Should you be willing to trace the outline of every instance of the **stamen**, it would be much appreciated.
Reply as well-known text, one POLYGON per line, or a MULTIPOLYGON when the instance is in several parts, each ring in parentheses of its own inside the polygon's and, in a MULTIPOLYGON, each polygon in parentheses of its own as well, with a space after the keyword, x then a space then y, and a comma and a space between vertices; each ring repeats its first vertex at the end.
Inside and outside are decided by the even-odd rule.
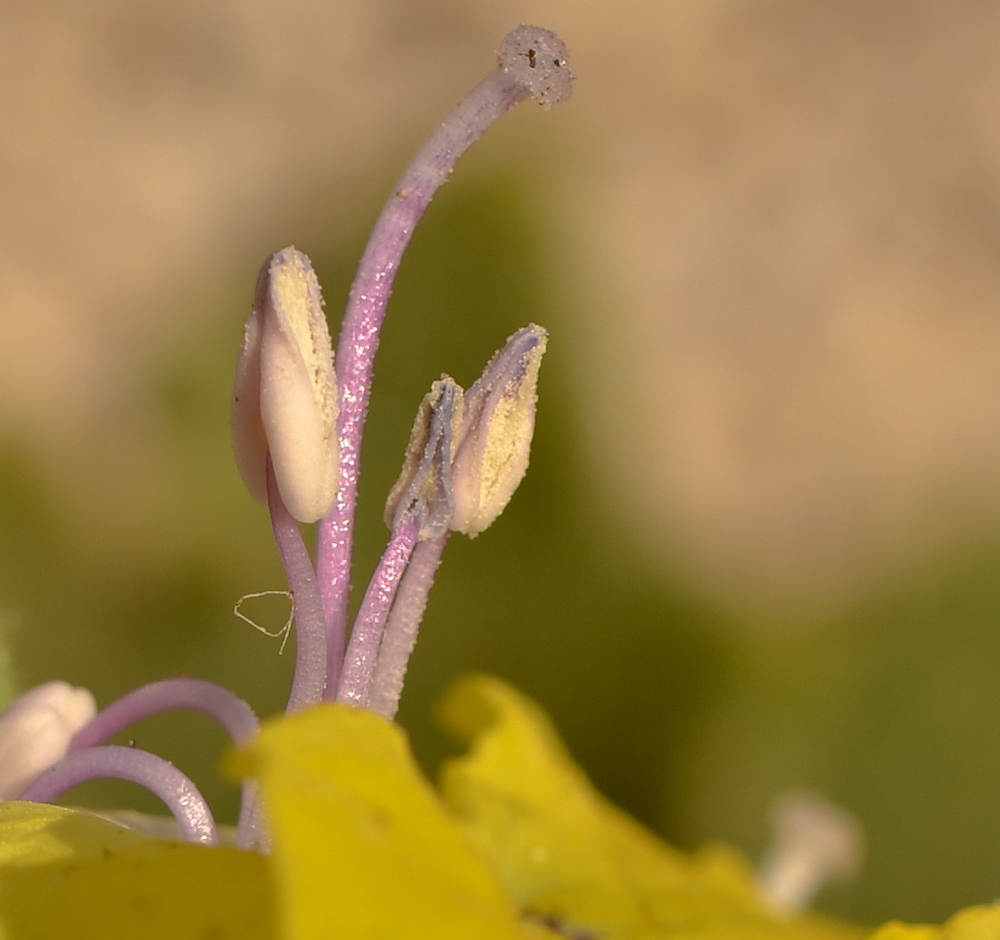
POLYGON ((416 643, 419 627, 425 611, 430 591, 450 533, 446 532, 441 536, 418 543, 404 575, 386 624, 374 671, 367 708, 391 720, 396 714, 409 661, 416 643))
POLYGON ((450 522, 451 529, 474 537, 490 526, 504 509, 526 473, 535 423, 538 373, 547 342, 547 332, 534 324, 514 333, 488 364, 483 374, 465 395, 465 406, 456 436, 454 461, 451 470, 455 513, 450 522))
POLYGON ((408 512, 421 515, 420 542, 404 575, 399 594, 391 610, 378 653, 367 707, 391 719, 397 710, 405 674, 436 571, 445 546, 447 529, 474 537, 488 527, 503 510, 526 472, 533 432, 538 371, 548 336, 542 328, 532 325, 516 332, 491 360, 467 394, 447 375, 434 384, 418 410, 401 476, 388 498, 385 519, 394 529, 408 512))
MULTIPOLYGON (((191 710, 211 718, 224 728, 234 743, 239 744, 252 739, 259 727, 258 719, 249 705, 227 689, 207 681, 189 678, 174 678, 149 684, 126 694, 105 708, 72 738, 69 749, 70 753, 101 745, 129 726, 152 715, 174 710, 191 710)), ((237 834, 237 845, 248 849, 257 839, 256 784, 247 780, 242 787, 241 808, 237 834)))
POLYGON ((422 520, 417 516, 409 516, 394 532, 368 587, 353 629, 337 694, 337 700, 361 707, 368 706, 372 678, 386 620, 419 535, 422 520))
POLYGON ((69 750, 73 752, 100 745, 132 724, 155 714, 173 710, 188 710, 198 712, 214 720, 225 729, 234 742, 238 744, 250 739, 258 730, 258 721, 250 706, 227 689, 207 681, 189 678, 176 678, 155 682, 137 689, 123 696, 102 710, 72 738, 69 750))
POLYGON ((536 95, 546 108, 564 102, 571 93, 572 75, 566 63, 566 48, 554 33, 536 27, 520 26, 503 40, 499 66, 465 97, 424 144, 395 187, 374 228, 353 283, 339 339, 337 358, 341 397, 338 427, 341 479, 333 511, 319 524, 317 539, 317 570, 327 624, 330 688, 335 688, 346 632, 351 557, 363 428, 368 408, 374 359, 379 343, 381 327, 400 261, 418 222, 437 190, 448 178, 459 158, 498 118, 526 99, 536 95))
POLYGON ((79 784, 95 779, 114 778, 130 781, 146 788, 162 800, 176 820, 184 840, 210 845, 217 844, 218 838, 214 820, 205 800, 191 780, 169 762, 148 752, 132 748, 110 745, 74 752, 41 774, 21 795, 22 800, 48 804, 79 784))
POLYGON ((296 637, 296 666, 287 708, 290 713, 322 700, 327 680, 327 641, 322 605, 313 564, 298 525, 285 506, 279 492, 269 457, 266 470, 268 503, 274 537, 292 595, 296 637))
POLYGON ((231 409, 231 429, 237 466, 253 496, 266 503, 266 459, 271 458, 282 499, 295 519, 311 524, 329 512, 334 500, 339 467, 336 427, 338 392, 332 350, 320 287, 308 257, 290 247, 269 257, 259 276, 251 316, 245 327, 243 347, 237 365, 231 409))
POLYGON ((412 431, 402 471, 387 500, 384 518, 391 531, 397 529, 407 515, 419 515, 421 519, 420 539, 438 537, 449 529, 454 511, 454 497, 451 475, 455 446, 453 435, 456 425, 460 424, 463 410, 464 391, 447 375, 433 383, 431 391, 422 400, 412 431))

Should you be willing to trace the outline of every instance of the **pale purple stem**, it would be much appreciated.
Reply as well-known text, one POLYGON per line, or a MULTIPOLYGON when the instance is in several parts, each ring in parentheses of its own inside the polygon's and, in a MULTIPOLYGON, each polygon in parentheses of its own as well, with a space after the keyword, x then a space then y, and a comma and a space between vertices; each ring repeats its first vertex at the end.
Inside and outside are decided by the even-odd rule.
POLYGON ((368 702, 369 709, 391 720, 396 714, 409 660, 415 645, 420 624, 426 608, 430 590, 450 533, 418 543, 413 553, 387 620, 378 654, 368 702))
POLYGON ((287 708, 289 713, 323 700, 327 677, 327 661, 326 634, 322 604, 312 561, 298 524, 286 508, 279 493, 269 456, 266 467, 268 503, 274 537, 293 599, 293 611, 296 634, 297 657, 294 677, 287 708))
POLYGON ((183 838, 188 841, 210 845, 218 843, 214 820, 205 800, 191 780, 169 762, 148 752, 122 746, 108 745, 74 752, 42 773, 21 795, 19 799, 32 802, 49 803, 79 784, 96 779, 115 778, 130 781, 146 788, 162 800, 177 821, 183 838))
POLYGON ((360 707, 367 707, 371 682, 386 620, 404 572, 416 544, 421 522, 420 517, 415 515, 406 519, 394 532, 368 587, 357 616, 348 647, 336 700, 360 707))
POLYGON ((214 720, 225 729, 234 742, 239 743, 249 740, 258 730, 258 720, 249 705, 227 689, 207 681, 190 678, 174 678, 151 683, 126 694, 99 712, 92 721, 74 736, 69 749, 71 753, 102 744, 132 724, 152 715, 172 710, 189 710, 199 712, 214 720))
MULTIPOLYGON (((255 735, 260 725, 256 716, 248 704, 227 689, 208 681, 190 678, 174 678, 148 684, 123 696, 97 714, 93 720, 74 736, 68 751, 73 752, 103 744, 115 735, 136 722, 153 715, 172 710, 188 710, 198 712, 216 721, 236 744, 244 743, 255 735)), ((250 780, 243 784, 240 815, 237 832, 237 845, 248 849, 256 839, 256 784, 250 780)))
POLYGON ((467 95, 427 140, 396 185, 371 234, 350 292, 336 355, 336 366, 341 397, 337 431, 340 445, 340 483, 333 511, 319 523, 317 539, 317 570, 327 625, 329 697, 336 688, 346 631, 353 533, 363 429, 368 407, 374 362, 386 309, 400 261, 417 224, 437 190, 446 181, 459 158, 497 119, 532 94, 522 80, 498 67, 467 95))

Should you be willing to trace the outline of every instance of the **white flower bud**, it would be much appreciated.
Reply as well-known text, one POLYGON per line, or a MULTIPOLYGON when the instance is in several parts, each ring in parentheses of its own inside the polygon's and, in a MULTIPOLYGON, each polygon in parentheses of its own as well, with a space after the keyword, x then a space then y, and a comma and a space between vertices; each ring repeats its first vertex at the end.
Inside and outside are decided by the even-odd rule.
POLYGON ((419 513, 423 518, 419 538, 426 539, 441 536, 448 528, 453 509, 451 466, 455 449, 455 432, 459 428, 463 411, 463 389, 449 376, 443 375, 441 380, 434 382, 430 391, 421 402, 412 430, 402 471, 387 500, 384 519, 394 532, 407 514, 419 513))
POLYGON ((473 537, 487 528, 504 509, 526 472, 534 428, 538 373, 548 334, 540 327, 530 324, 509 338, 505 347, 494 356, 481 377, 466 393, 460 428, 456 435, 455 455, 451 471, 454 505, 450 528, 473 537))
POLYGON ((27 786, 46 769, 65 757, 74 735, 93 719, 96 713, 95 700, 88 690, 71 686, 64 682, 51 682, 28 691, 14 701, 0 716, 0 800, 16 799, 27 786))
POLYGON ((279 493, 292 516, 302 522, 314 522, 328 514, 335 500, 338 477, 339 449, 336 433, 338 391, 331 344, 320 288, 308 257, 292 247, 271 255, 260 273, 252 314, 245 327, 244 344, 237 367, 231 413, 232 434, 238 468, 252 494, 266 505, 266 457, 270 453, 279 493))

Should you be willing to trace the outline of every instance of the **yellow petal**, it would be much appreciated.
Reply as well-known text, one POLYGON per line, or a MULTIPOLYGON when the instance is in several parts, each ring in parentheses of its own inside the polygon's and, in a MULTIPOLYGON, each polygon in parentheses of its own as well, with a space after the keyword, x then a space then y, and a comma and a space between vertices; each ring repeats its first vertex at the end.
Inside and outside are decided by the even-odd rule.
POLYGON ((972 907, 956 914, 941 928, 940 940, 996 940, 1000 935, 1000 905, 972 907))
POLYGON ((211 848, 160 839, 130 831, 86 813, 48 805, 11 802, 0 804, 0 936, 7 940, 40 940, 50 938, 97 938, 101 940, 192 940, 211 937, 215 940, 262 940, 272 937, 271 890, 264 858, 231 848, 211 848))
POLYGON ((440 940, 519 940, 541 933, 520 923, 495 874, 464 840, 415 764, 401 729, 374 714, 335 704, 309 709, 266 726, 252 746, 237 758, 235 767, 258 778, 270 828, 283 935, 298 940, 329 938, 440 940))
POLYGON ((869 940, 941 940, 941 928, 927 925, 909 925, 894 921, 884 925, 872 934, 869 940))
POLYGON ((757 891, 748 865, 732 850, 712 849, 691 857, 675 852, 599 795, 567 754, 543 713, 532 703, 498 680, 473 676, 461 682, 448 697, 441 714, 446 724, 460 739, 473 743, 469 756, 448 762, 441 777, 444 802, 475 846, 494 863, 517 907, 574 934, 593 933, 611 937, 686 938, 748 938, 848 940, 863 936, 864 930, 816 917, 788 918, 773 914, 757 891))

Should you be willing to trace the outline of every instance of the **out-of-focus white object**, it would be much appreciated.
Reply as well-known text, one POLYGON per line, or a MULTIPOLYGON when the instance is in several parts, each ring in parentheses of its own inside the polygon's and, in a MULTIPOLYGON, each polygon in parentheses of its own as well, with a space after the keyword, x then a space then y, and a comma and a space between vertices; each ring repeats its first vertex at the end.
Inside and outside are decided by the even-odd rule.
POLYGON ((13 800, 40 774, 65 756, 74 735, 93 719, 96 713, 95 699, 88 690, 71 686, 65 682, 53 681, 29 690, 14 701, 0 716, 0 800, 13 800))
POLYGON ((791 913, 804 909, 825 884, 831 881, 848 881, 857 875, 864 856, 864 836, 862 827, 853 816, 813 793, 800 791, 786 794, 777 800, 772 810, 773 842, 766 854, 759 875, 759 883, 765 895, 776 909, 791 913))

